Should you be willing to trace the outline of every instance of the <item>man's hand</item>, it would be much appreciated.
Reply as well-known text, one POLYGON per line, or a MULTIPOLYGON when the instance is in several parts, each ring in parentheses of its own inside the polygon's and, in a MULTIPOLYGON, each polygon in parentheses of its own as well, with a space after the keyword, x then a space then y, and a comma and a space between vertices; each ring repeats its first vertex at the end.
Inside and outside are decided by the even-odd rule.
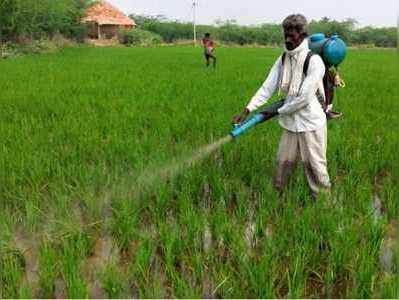
POLYGON ((334 78, 334 85, 338 87, 342 87, 341 88, 345 87, 345 83, 343 79, 340 77, 339 73, 337 73, 334 78))
POLYGON ((233 124, 240 124, 245 121, 245 120, 249 114, 251 112, 246 108, 245 110, 238 115, 234 116, 233 119, 233 124))

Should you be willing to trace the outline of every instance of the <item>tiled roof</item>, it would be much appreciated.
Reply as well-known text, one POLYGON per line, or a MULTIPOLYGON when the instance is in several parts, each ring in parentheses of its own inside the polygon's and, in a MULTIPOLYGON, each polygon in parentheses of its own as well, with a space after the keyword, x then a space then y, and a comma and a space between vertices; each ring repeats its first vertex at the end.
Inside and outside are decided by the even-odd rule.
POLYGON ((91 6, 87 9, 85 17, 81 21, 85 23, 88 22, 95 22, 101 25, 129 25, 134 26, 136 25, 134 21, 119 10, 106 1, 102 0, 96 2, 91 6))

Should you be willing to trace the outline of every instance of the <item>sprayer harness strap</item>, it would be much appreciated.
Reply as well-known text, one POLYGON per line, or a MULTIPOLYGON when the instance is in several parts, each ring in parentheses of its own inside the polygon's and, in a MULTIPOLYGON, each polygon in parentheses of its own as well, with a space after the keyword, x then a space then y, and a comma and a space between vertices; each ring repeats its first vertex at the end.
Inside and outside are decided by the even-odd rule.
MULTIPOLYGON (((303 72, 306 77, 307 75, 307 74, 309 67, 310 60, 311 58, 314 54, 312 51, 309 51, 306 58, 304 63, 304 67, 303 72)), ((286 55, 285 51, 282 55, 282 65, 284 66, 286 55)))

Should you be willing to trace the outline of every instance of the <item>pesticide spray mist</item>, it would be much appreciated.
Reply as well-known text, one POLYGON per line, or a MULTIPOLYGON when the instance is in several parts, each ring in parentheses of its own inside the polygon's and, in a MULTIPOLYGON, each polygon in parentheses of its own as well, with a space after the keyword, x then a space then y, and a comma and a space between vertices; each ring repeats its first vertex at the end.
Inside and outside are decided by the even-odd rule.
POLYGON ((225 144, 237 138, 245 133, 250 129, 278 115, 278 109, 284 105, 284 99, 282 99, 266 106, 261 112, 257 113, 243 123, 235 124, 233 129, 227 137, 222 138, 211 144, 205 146, 196 151, 189 156, 181 158, 176 158, 165 165, 149 168, 140 173, 140 174, 132 184, 130 176, 125 178, 126 182, 121 182, 120 187, 124 187, 120 191, 125 197, 127 193, 131 193, 135 197, 140 197, 140 194, 147 193, 155 186, 163 183, 177 176, 185 169, 192 166, 218 149, 225 144))
POLYGON ((281 100, 266 107, 264 111, 253 116, 250 119, 243 123, 235 126, 231 133, 227 136, 218 140, 211 144, 203 147, 188 157, 178 160, 176 159, 163 167, 144 171, 137 179, 137 186, 139 191, 146 191, 159 182, 163 182, 176 176, 184 169, 192 166, 199 161, 218 149, 225 144, 238 137, 257 125, 277 115, 277 109, 283 105, 284 100, 281 100))
POLYGON ((118 192, 125 197, 128 193, 135 198, 140 198, 140 196, 149 192, 156 186, 161 184, 177 176, 185 169, 191 167, 196 163, 211 154, 225 144, 240 136, 257 125, 277 115, 277 109, 283 105, 284 100, 281 100, 266 107, 264 111, 256 114, 246 121, 241 124, 236 124, 230 134, 222 138, 211 144, 204 146, 190 155, 182 158, 175 158, 165 165, 161 166, 154 166, 142 171, 132 184, 131 176, 124 178, 125 182, 121 179, 118 187, 118 192))
POLYGON ((185 169, 191 167, 201 160, 209 155, 218 149, 225 144, 231 141, 233 138, 230 134, 229 136, 224 137, 211 144, 205 146, 201 148, 189 156, 181 159, 175 159, 170 162, 164 166, 159 168, 145 170, 137 179, 137 191, 143 192, 148 191, 152 187, 158 183, 164 182, 177 176, 185 169))

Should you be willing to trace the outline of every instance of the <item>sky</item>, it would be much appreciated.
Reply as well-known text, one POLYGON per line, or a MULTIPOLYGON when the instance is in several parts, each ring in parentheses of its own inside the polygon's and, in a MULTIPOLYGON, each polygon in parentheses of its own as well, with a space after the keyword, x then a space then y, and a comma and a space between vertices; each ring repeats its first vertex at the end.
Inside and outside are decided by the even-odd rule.
MULTIPOLYGON (((235 19, 239 24, 246 25, 253 25, 265 23, 281 23, 284 17, 292 13, 302 13, 309 19, 320 19, 325 16, 341 21, 347 18, 355 18, 359 23, 359 27, 364 27, 369 25, 378 27, 387 26, 397 26, 398 22, 399 0, 239 0, 196 0, 197 4, 197 22, 200 24, 214 24, 215 20, 220 20, 235 19)), ((170 19, 176 19, 182 21, 191 21, 193 18, 192 0, 107 0, 127 14, 164 15, 170 19)))

